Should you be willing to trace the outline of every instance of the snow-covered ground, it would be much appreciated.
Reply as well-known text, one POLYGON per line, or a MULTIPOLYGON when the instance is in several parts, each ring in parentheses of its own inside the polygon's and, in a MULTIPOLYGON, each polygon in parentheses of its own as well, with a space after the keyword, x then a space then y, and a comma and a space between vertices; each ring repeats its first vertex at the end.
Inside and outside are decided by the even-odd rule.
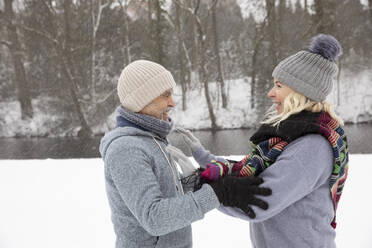
MULTIPOLYGON (((110 211, 105 193, 103 171, 103 162, 99 159, 49 160, 0 160, 0 248, 88 248, 114 247, 115 237, 110 219, 110 211)), ((372 155, 354 155, 350 155, 350 165, 349 176, 338 211, 337 244, 339 248, 347 248, 351 247, 364 248, 372 248, 372 228, 370 224, 372 220, 372 199, 369 195, 368 185, 370 178, 368 167, 372 165, 372 155)), ((248 223, 225 215, 215 210, 207 214, 204 219, 193 224, 193 231, 194 247, 250 247, 248 223)))

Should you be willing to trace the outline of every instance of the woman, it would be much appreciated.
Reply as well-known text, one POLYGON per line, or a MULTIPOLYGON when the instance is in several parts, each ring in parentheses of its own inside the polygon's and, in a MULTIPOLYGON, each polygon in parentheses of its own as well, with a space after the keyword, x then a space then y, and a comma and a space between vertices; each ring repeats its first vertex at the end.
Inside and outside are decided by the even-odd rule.
POLYGON ((179 130, 191 148, 195 159, 205 170, 201 173, 201 177, 209 182, 229 173, 235 173, 239 176, 259 175, 265 181, 261 186, 271 188, 273 194, 265 198, 270 207, 265 211, 254 206, 248 207, 243 211, 239 209, 221 206, 220 210, 226 214, 250 221, 250 233, 253 247, 281 247, 285 248, 296 247, 335 247, 335 221, 337 205, 347 176, 348 163, 347 140, 342 128, 343 122, 334 112, 331 104, 325 101, 326 97, 331 91, 334 78, 338 70, 335 60, 341 53, 341 47, 334 37, 322 34, 314 37, 308 49, 297 53, 281 61, 273 71, 274 85, 267 95, 273 102, 273 106, 258 130, 250 139, 252 146, 252 153, 239 162, 232 164, 222 158, 218 158, 206 151, 197 139, 187 130, 179 130))

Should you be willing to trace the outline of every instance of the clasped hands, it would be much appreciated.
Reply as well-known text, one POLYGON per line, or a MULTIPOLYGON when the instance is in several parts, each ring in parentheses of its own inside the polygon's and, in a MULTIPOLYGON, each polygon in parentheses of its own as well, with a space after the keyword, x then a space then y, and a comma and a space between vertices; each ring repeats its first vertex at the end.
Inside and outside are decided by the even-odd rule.
MULTIPOLYGON (((202 169, 197 169, 183 152, 174 146, 168 145, 167 150, 173 158, 179 165, 183 173, 183 177, 187 177, 198 174, 198 178, 196 188, 200 188, 205 183, 209 184, 213 189, 221 204, 228 207, 235 207, 239 208, 247 214, 252 219, 257 216, 250 206, 254 205, 262 209, 267 210, 269 206, 268 203, 255 196, 267 196, 271 195, 271 189, 258 186, 264 182, 262 178, 253 176, 245 177, 238 177, 237 174, 233 174, 229 173, 231 166, 230 164, 219 161, 211 161, 206 165, 200 165, 202 169)), ((194 152, 202 146, 201 142, 188 130, 181 128, 177 128, 176 131, 181 134, 185 142, 189 147, 194 152)))

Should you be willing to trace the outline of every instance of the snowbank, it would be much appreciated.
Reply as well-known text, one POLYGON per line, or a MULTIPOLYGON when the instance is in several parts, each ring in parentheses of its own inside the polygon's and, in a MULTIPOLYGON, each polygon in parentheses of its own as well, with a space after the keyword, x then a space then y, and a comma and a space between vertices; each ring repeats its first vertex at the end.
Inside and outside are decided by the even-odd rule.
POLYGON ((37 137, 50 136, 65 136, 66 130, 59 129, 59 127, 63 122, 63 117, 59 115, 55 115, 51 114, 49 110, 48 105, 55 101, 55 99, 44 97, 37 99, 32 99, 32 103, 34 114, 33 118, 30 120, 21 120, 21 113, 20 106, 18 101, 6 102, 0 102, 0 115, 3 118, 0 118, 0 137, 19 137, 24 136, 29 137, 33 136, 37 137))

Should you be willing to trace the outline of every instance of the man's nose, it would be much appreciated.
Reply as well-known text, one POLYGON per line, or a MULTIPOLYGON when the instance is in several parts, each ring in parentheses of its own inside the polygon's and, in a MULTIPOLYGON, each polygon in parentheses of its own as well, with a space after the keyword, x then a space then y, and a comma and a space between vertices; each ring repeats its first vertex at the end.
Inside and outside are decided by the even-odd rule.
POLYGON ((170 96, 168 102, 168 107, 175 107, 175 103, 172 97, 173 96, 170 96))

